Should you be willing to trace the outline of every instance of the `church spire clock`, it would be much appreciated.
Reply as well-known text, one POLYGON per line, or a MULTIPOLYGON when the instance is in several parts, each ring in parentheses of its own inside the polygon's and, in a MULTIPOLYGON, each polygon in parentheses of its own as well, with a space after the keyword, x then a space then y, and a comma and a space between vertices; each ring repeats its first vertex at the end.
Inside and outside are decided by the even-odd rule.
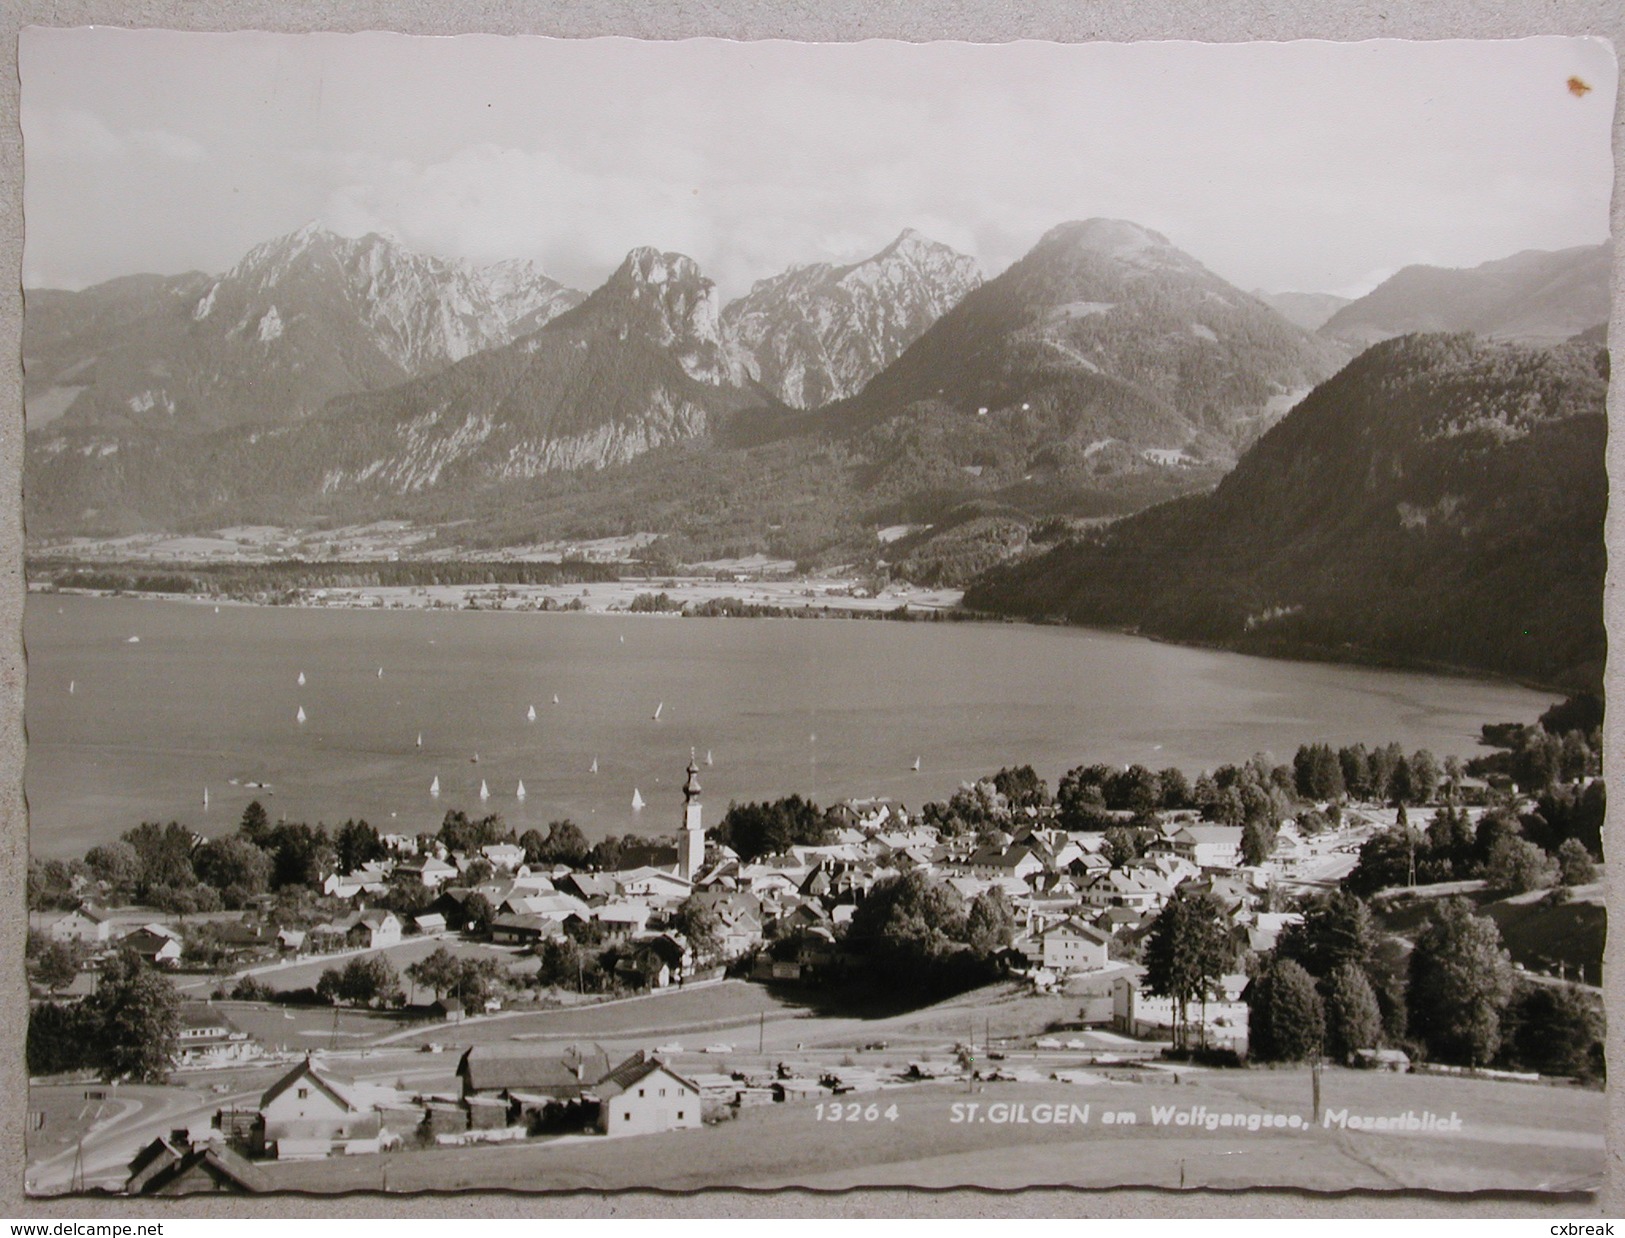
POLYGON ((703 869, 705 845, 702 806, 699 799, 701 789, 698 779, 698 766, 691 748, 691 758, 686 770, 687 779, 683 787, 684 801, 684 817, 679 839, 678 875, 692 882, 703 869))

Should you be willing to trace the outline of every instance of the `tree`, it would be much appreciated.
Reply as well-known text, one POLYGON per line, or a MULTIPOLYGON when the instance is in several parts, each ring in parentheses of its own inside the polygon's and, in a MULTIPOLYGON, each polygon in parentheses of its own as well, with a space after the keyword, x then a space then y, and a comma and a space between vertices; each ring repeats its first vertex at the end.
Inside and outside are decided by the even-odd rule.
POLYGON ((719 921, 713 906, 697 894, 690 894, 673 912, 673 927, 687 939, 697 956, 709 958, 719 950, 719 921))
POLYGON ((1161 790, 1161 798, 1160 807, 1165 810, 1177 810, 1192 807, 1192 790, 1190 782, 1184 773, 1176 767, 1169 767, 1159 772, 1158 777, 1161 790))
POLYGON ((73 874, 69 863, 59 860, 42 861, 30 858, 27 869, 27 906, 30 911, 71 908, 79 903, 74 888, 73 874))
POLYGON ((1351 965, 1364 970, 1375 956, 1378 934, 1368 906, 1356 895, 1344 890, 1336 890, 1319 896, 1304 909, 1302 922, 1285 927, 1275 948, 1278 957, 1296 961, 1318 980, 1327 980, 1341 968, 1351 965))
POLYGON ((550 985, 585 992, 600 992, 604 985, 605 977, 596 952, 586 948, 572 938, 567 937, 545 941, 538 951, 539 965, 537 976, 538 983, 544 986, 550 985))
POLYGON ((1346 792, 1353 801, 1373 799, 1370 757, 1363 743, 1339 749, 1338 760, 1346 792))
POLYGON ((966 916, 965 939, 971 950, 983 956, 991 956, 1010 946, 1014 939, 1016 922, 1014 912, 1002 889, 995 886, 978 893, 971 903, 966 916))
POLYGON ((334 842, 338 870, 343 873, 350 873, 368 862, 382 858, 388 853, 376 828, 364 820, 349 820, 335 832, 334 842))
POLYGON ((195 860, 196 873, 201 880, 220 891, 235 886, 250 895, 257 895, 268 890, 273 866, 272 858, 258 846, 239 836, 228 836, 207 842, 198 849, 195 860))
POLYGON ((469 886, 480 886, 490 881, 495 873, 495 868, 489 860, 482 856, 477 856, 467 863, 462 874, 462 882, 469 886))
POLYGON ((1320 1054, 1325 1036, 1325 1017, 1322 1002, 1313 980, 1301 966, 1289 959, 1275 959, 1270 966, 1254 978, 1248 987, 1249 1023, 1248 1057, 1253 1060, 1290 1062, 1301 1061, 1320 1054))
POLYGON ((184 887, 196 884, 197 878, 193 865, 192 854, 195 840, 190 830, 173 821, 164 827, 157 823, 145 822, 124 834, 121 839, 131 846, 139 859, 141 870, 137 891, 138 897, 146 898, 149 890, 156 886, 184 887))
POLYGON ((1469 902, 1455 897, 1435 906, 1417 937, 1410 961, 1408 997, 1411 1030, 1438 1060, 1483 1067, 1493 1059, 1500 1044, 1499 1015, 1512 990, 1513 973, 1498 930, 1491 920, 1475 915, 1469 902))
MULTIPOLYGON (((53 992, 72 983, 79 973, 86 956, 85 946, 77 941, 57 941, 46 938, 33 953, 32 960, 34 975, 37 982, 49 992, 53 992)), ((31 944, 34 938, 30 935, 31 944)))
POLYGON ((96 1067, 93 1050, 97 1037, 93 1021, 81 1003, 63 1004, 43 1002, 29 1008, 25 1048, 26 1067, 30 1075, 45 1075, 96 1067))
POLYGON ((1525 984, 1515 993, 1505 1012, 1503 1029, 1509 1056, 1516 1065, 1545 1074, 1589 1079, 1602 1073, 1602 1045, 1605 1029, 1600 1001, 1577 985, 1525 984))
POLYGON ((1408 767, 1409 786, 1412 802, 1420 804, 1430 803, 1436 795, 1440 779, 1439 763, 1433 753, 1426 749, 1419 749, 1409 758, 1408 767))
POLYGON ((1151 994, 1170 998, 1176 1006, 1175 1047, 1185 1047, 1188 1037, 1188 1003, 1194 999, 1204 1001, 1215 993, 1219 979, 1234 959, 1222 906, 1211 894, 1189 895, 1182 886, 1166 904, 1152 925, 1145 946, 1145 986, 1151 994))
POLYGON ((539 852, 539 859, 544 863, 566 865, 573 868, 581 867, 587 860, 591 847, 582 831, 574 822, 566 818, 550 823, 544 845, 539 852))
POLYGON ((869 956, 877 976, 894 987, 917 990, 935 988, 944 982, 946 958, 961 950, 966 933, 966 912, 962 898, 951 886, 917 870, 878 882, 856 909, 845 936, 849 948, 869 956))
POLYGON ((456 957, 445 946, 439 946, 429 955, 407 966, 404 974, 413 984, 432 990, 437 999, 456 987, 460 973, 456 957))
POLYGON ((254 800, 245 808, 239 824, 239 833, 248 841, 258 846, 265 846, 271 827, 267 812, 258 800, 254 800))
POLYGON ((483 894, 476 892, 469 895, 463 904, 464 924, 465 931, 480 935, 488 933, 495 914, 495 910, 489 899, 483 894))
POLYGON ((115 894, 132 892, 141 879, 141 863, 135 849, 122 839, 91 848, 86 854, 85 863, 94 877, 108 886, 115 894))
POLYGON ((1376 996, 1363 968, 1353 963, 1344 963, 1333 972, 1326 983, 1324 1004, 1327 1054, 1336 1060, 1349 1062, 1358 1050, 1380 1047, 1382 1040, 1382 1016, 1376 996))
POLYGON ((380 1001, 389 1001, 399 996, 401 991, 399 976, 389 959, 381 953, 352 957, 339 974, 337 997, 358 1004, 370 1004, 380 1001))
POLYGON ((283 822, 274 827, 267 836, 267 848, 274 856, 271 883, 273 889, 292 887, 314 888, 319 886, 335 862, 336 854, 322 825, 313 828, 306 824, 283 822))
POLYGON ((796 844, 818 845, 828 841, 829 824, 817 805, 796 795, 773 802, 732 804, 715 832, 718 842, 730 847, 745 861, 765 854, 776 854, 796 844))
POLYGON ((1250 866, 1263 865, 1274 850, 1278 831, 1265 819, 1249 819, 1243 829, 1241 848, 1243 862, 1250 866))
POLYGON ((1557 864, 1538 846, 1524 838, 1503 838, 1496 842, 1485 865, 1484 878, 1491 888, 1516 894, 1550 886, 1557 880, 1557 864))
POLYGON ((1143 850, 1143 842, 1139 831, 1122 825, 1112 825, 1104 831, 1103 840, 1104 845, 1103 853, 1113 868, 1122 868, 1140 856, 1143 850))
POLYGON ((1596 880, 1596 871, 1591 855, 1579 840, 1571 837, 1562 841, 1555 855, 1559 866, 1561 884, 1565 886, 1584 885, 1596 880))
POLYGON ((1106 829, 1114 820, 1106 806, 1104 794, 1100 784, 1082 780, 1086 770, 1075 770, 1068 773, 1060 783, 1057 796, 1059 825, 1066 830, 1078 832, 1092 832, 1106 829))
POLYGON ((995 789, 1013 809, 1032 807, 1041 808, 1051 803, 1047 784, 1040 778, 1030 764, 1014 768, 1001 768, 993 777, 992 782, 995 789))
POLYGON ((1344 888, 1358 895, 1367 896, 1382 889, 1410 884, 1411 865, 1415 858, 1426 853, 1426 840, 1417 830, 1397 825, 1372 835, 1361 847, 1355 868, 1343 881, 1344 888))
POLYGON ((180 997, 175 987, 131 952, 121 951, 102 968, 97 992, 83 1002, 93 1026, 93 1057, 102 1076, 110 1080, 123 1079, 144 1083, 165 1083, 178 1045, 180 997))

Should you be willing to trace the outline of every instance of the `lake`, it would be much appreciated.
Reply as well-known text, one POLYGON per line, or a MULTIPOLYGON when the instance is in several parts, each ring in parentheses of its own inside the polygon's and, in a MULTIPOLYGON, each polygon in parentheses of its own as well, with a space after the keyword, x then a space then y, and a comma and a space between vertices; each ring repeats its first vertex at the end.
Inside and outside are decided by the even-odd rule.
POLYGON ((146 820, 180 820, 207 836, 230 832, 253 798, 276 817, 334 824, 358 816, 389 832, 433 831, 448 809, 500 813, 518 832, 568 815, 593 839, 609 833, 669 833, 677 827, 689 749, 699 753, 707 824, 716 824, 730 802, 801 793, 823 803, 849 796, 892 795, 912 808, 1005 765, 1031 763, 1052 786, 1076 764, 1137 762, 1195 773, 1265 750, 1286 761, 1303 741, 1387 743, 1470 757, 1482 722, 1532 721, 1556 698, 1503 683, 1240 656, 1078 628, 969 623, 905 623, 851 620, 704 620, 669 617, 417 610, 320 610, 32 594, 25 605, 27 756, 25 774, 34 855, 73 856, 146 820))

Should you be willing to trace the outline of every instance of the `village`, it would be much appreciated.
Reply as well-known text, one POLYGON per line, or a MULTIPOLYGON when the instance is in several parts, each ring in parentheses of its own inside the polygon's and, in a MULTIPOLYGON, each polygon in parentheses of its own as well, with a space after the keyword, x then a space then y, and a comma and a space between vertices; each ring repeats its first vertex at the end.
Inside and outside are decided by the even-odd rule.
MULTIPOLYGON (((495 1154, 497 1145, 560 1144, 696 1130, 764 1106, 801 1104, 896 1122, 898 1091, 957 1085, 1155 1085, 1248 1055, 1250 966, 1304 919, 1301 899, 1336 889, 1367 843, 1403 825, 1404 806, 1313 804, 1271 830, 1266 855, 1244 826, 1213 822, 1194 810, 1096 811, 1098 830, 1062 829, 1055 804, 986 782, 961 794, 998 805, 998 825, 954 832, 937 804, 918 814, 891 800, 846 801, 826 812, 820 842, 737 849, 708 836, 697 765, 690 760, 675 839, 620 840, 613 869, 547 860, 547 839, 482 841, 481 824, 452 813, 439 836, 378 835, 360 864, 319 863, 296 915, 270 893, 244 898, 240 910, 167 913, 97 901, 111 891, 91 872, 75 872, 77 906, 30 917, 38 950, 72 955, 72 973, 35 978, 40 1001, 62 1011, 94 998, 119 959, 177 993, 164 1087, 131 1076, 108 1087, 84 1071, 35 1077, 28 1183, 37 1192, 99 1188, 143 1195, 304 1188, 323 1163, 367 1174, 359 1158, 495 1154), (853 924, 872 895, 906 879, 996 923, 983 948, 992 983, 947 1001, 858 1008, 830 998, 878 964, 854 943, 853 924), (1220 908, 1228 963, 1190 1007, 1146 978, 1145 941, 1172 900, 1220 908)), ((1374 1038, 1348 1061, 1385 1071, 1410 1068, 1406 1054, 1374 1038)), ((1486 808, 1454 808, 1469 827, 1486 808)))

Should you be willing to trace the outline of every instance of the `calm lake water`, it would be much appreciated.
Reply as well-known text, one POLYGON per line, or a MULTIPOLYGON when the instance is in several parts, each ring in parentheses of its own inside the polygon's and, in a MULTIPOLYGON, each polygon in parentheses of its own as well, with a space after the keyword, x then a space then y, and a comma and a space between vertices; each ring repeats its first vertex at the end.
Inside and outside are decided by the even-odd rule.
POLYGON ((1032 763, 1052 786, 1073 765, 1098 761, 1203 770, 1266 750, 1287 761, 1300 742, 1387 742, 1470 756, 1483 721, 1532 721, 1555 698, 1505 684, 1253 658, 1080 629, 1004 625, 785 620, 717 620, 520 613, 279 609, 34 594, 27 601, 26 787, 35 855, 74 855, 145 820, 180 820, 207 835, 231 832, 248 802, 259 797, 273 817, 332 823, 362 816, 384 830, 432 831, 448 809, 499 813, 519 831, 569 815, 591 836, 675 830, 690 747, 715 759, 700 772, 709 824, 733 801, 800 793, 824 803, 844 796, 891 795, 914 807, 1007 764, 1032 763), (648 806, 632 811, 634 789, 648 806))

